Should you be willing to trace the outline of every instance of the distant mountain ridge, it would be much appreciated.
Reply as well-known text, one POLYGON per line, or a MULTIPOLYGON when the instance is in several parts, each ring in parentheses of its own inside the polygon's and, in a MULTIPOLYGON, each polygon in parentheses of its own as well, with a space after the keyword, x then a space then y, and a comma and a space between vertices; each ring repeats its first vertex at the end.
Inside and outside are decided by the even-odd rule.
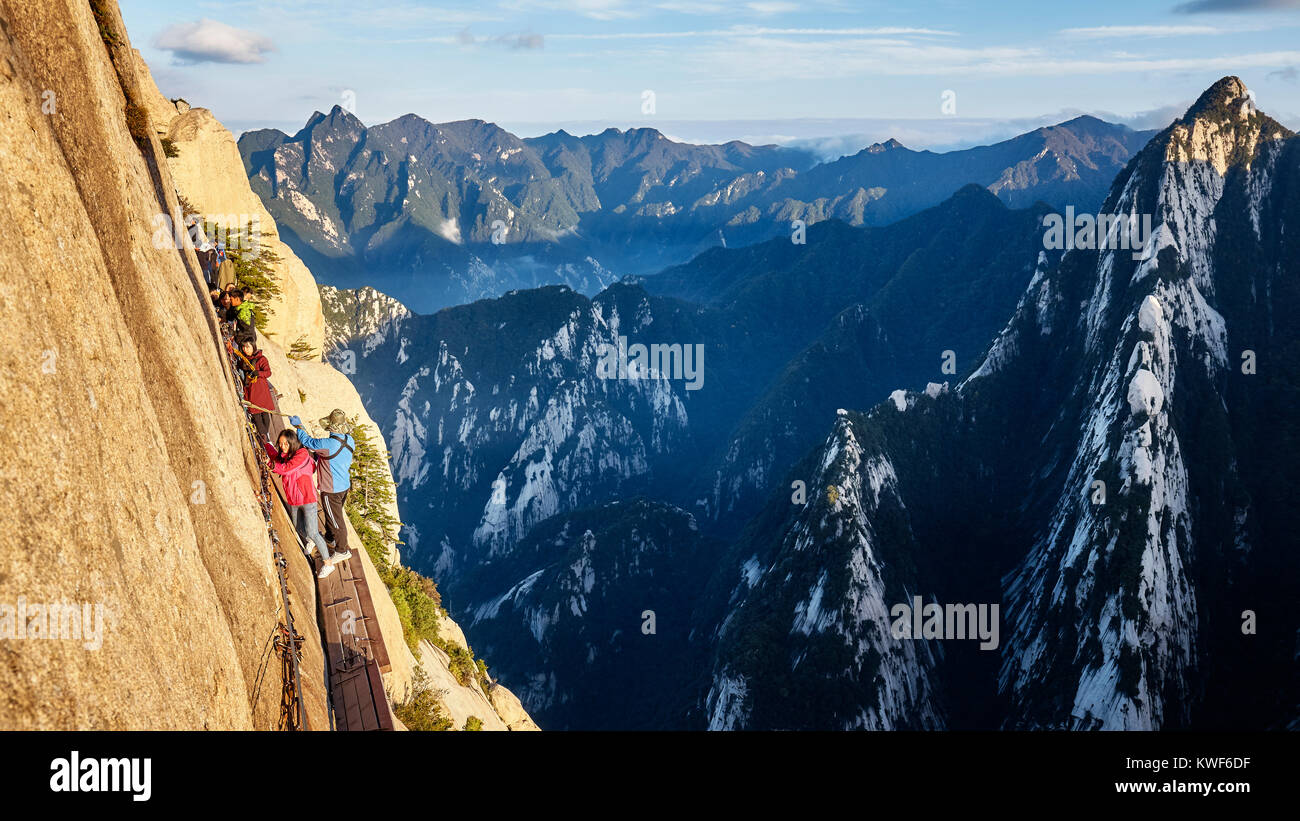
POLYGON ((1081 116, 1057 125, 1042 127, 996 144, 949 152, 914 151, 893 140, 873 145, 851 156, 817 166, 787 186, 799 192, 791 199, 812 204, 829 192, 883 189, 882 194, 858 204, 841 203, 831 214, 854 224, 881 224, 895 220, 942 200, 966 182, 983 185, 1012 207, 1026 207, 1040 200, 1059 208, 1071 203, 1083 211, 1099 207, 1113 179, 1132 155, 1144 145, 1154 132, 1133 130, 1089 116, 1081 116))
POLYGON ((525 140, 481 119, 434 124, 412 114, 370 128, 338 105, 327 114, 317 113, 292 137, 274 129, 246 132, 238 143, 252 186, 265 202, 291 246, 327 284, 350 289, 369 284, 423 313, 520 288, 562 283, 590 296, 623 275, 649 273, 686 260, 711 247, 743 245, 790 233, 793 219, 812 224, 836 217, 852 225, 883 225, 937 204, 968 183, 984 186, 1015 208, 1038 201, 1090 211, 1099 206, 1111 179, 1150 135, 1085 116, 988 146, 944 153, 909 150, 893 139, 825 164, 802 150, 734 141, 716 146, 677 143, 654 129, 609 130, 580 137, 561 131, 525 140))
POLYGON ((1241 81, 1227 77, 1123 166, 1103 204, 1108 213, 1151 216, 1154 229, 1140 248, 1048 248, 1044 208, 1010 209, 983 185, 967 185, 939 205, 883 227, 854 227, 835 219, 811 227, 803 247, 781 237, 743 248, 713 249, 661 274, 619 282, 591 299, 564 287, 535 288, 392 323, 347 344, 359 354, 356 380, 392 445, 410 532, 410 562, 445 577, 472 637, 497 659, 497 671, 548 726, 578 728, 642 726, 731 729, 976 728, 1138 729, 1295 726, 1296 601, 1297 387, 1300 142, 1255 108, 1241 81), (692 394, 670 379, 613 381, 596 378, 595 351, 616 337, 704 344, 706 387, 692 394), (893 605, 922 601, 1000 607, 998 647, 891 635, 893 605), (591 683, 626 673, 636 681, 610 692, 591 683), (1241 624, 1245 607, 1271 628, 1248 634, 1241 624), (659 616, 660 634, 643 632, 647 610, 659 616))

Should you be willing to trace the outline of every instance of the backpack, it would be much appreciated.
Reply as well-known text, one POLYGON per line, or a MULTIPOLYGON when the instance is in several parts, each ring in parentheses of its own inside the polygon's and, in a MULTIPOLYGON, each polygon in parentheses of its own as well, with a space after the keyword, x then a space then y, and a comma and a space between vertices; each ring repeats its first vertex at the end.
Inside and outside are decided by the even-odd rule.
POLYGON ((355 451, 353 447, 347 444, 346 437, 331 433, 329 438, 339 441, 343 445, 336 452, 330 455, 322 455, 317 458, 327 461, 331 460, 341 454, 342 450, 346 448, 355 458, 355 451))

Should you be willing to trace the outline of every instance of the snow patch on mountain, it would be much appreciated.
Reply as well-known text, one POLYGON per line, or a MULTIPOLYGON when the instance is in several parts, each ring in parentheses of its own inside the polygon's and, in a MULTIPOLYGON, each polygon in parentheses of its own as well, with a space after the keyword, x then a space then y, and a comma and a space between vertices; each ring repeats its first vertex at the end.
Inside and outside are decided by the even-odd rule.
POLYGON ((361 356, 367 356, 390 338, 400 334, 402 323, 413 314, 403 304, 369 286, 353 291, 323 285, 318 287, 325 319, 325 338, 324 353, 328 356, 346 349, 352 349, 361 356))
MULTIPOLYGON (((1051 317, 1060 299, 1048 274, 1050 263, 1046 251, 1039 251, 1035 263, 1034 272, 1024 294, 1019 301, 1013 317, 1032 317, 1041 335, 1049 335, 1052 331, 1051 317)), ((959 385, 959 389, 974 380, 988 376, 999 371, 1012 361, 1019 354, 1019 325, 1013 320, 1000 331, 977 368, 959 385)))
MULTIPOLYGON (((833 432, 824 445, 812 485, 829 490, 812 498, 780 541, 773 564, 761 570, 756 557, 745 564, 741 586, 736 592, 737 601, 721 631, 725 637, 728 623, 751 602, 772 601, 791 589, 801 589, 785 622, 789 646, 771 647, 769 663, 786 663, 793 672, 806 662, 811 637, 833 637, 851 653, 850 667, 832 675, 852 681, 866 675, 873 683, 874 696, 838 718, 845 729, 890 729, 902 727, 943 727, 942 714, 929 677, 936 659, 927 641, 901 641, 890 635, 890 600, 886 591, 885 564, 878 552, 874 520, 886 497, 901 509, 895 467, 884 454, 866 452, 856 434, 854 416, 837 415, 833 432), (807 564, 798 560, 800 553, 819 557, 817 575, 798 578, 794 572, 807 564)), ((742 729, 748 721, 749 671, 738 670, 734 662, 724 661, 717 668, 705 703, 711 729, 742 729)), ((790 718, 791 726, 799 726, 799 717, 790 718)))
MULTIPOLYGON (((1087 350, 1104 355, 1089 384, 1078 392, 1086 413, 1062 494, 1048 528, 1006 584, 1013 628, 999 682, 1022 707, 1014 726, 1036 726, 1054 721, 1032 711, 1033 693, 1049 667, 1077 664, 1078 676, 1068 720, 1053 725, 1080 728, 1157 729, 1186 719, 1195 668, 1198 604, 1185 567, 1194 547, 1187 469, 1169 408, 1177 392, 1178 357, 1192 356, 1183 366, 1199 368, 1213 385, 1227 366, 1226 333, 1223 317, 1210 304, 1215 292, 1216 215, 1231 167, 1249 175, 1260 122, 1248 111, 1240 122, 1197 113, 1172 127, 1163 146, 1152 146, 1119 189, 1114 210, 1122 214, 1154 213, 1160 221, 1139 264, 1125 266, 1124 250, 1103 250, 1098 253, 1095 284, 1083 318, 1087 350), (1120 481, 1099 505, 1086 490, 1112 470, 1120 481), (1145 283, 1147 291, 1134 306, 1122 296, 1130 283, 1145 283), (1142 193, 1147 174, 1156 179, 1154 200, 1142 193), (1129 313, 1116 327, 1107 320, 1119 308, 1129 313), (1061 635, 1074 636, 1074 646, 1060 646, 1061 635), (1131 268, 1129 283, 1118 279, 1131 268)), ((1266 182, 1248 177, 1246 192, 1266 190, 1266 182)))
POLYGON ((709 718, 707 727, 711 731, 729 731, 743 728, 748 715, 746 704, 748 689, 746 678, 729 672, 725 672, 718 675, 715 679, 706 700, 706 707, 709 718))

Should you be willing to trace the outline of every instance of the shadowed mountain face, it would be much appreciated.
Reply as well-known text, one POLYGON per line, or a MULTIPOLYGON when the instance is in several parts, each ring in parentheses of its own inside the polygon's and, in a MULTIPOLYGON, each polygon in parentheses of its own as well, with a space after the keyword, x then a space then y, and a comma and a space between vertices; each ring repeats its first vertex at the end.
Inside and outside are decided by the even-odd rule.
POLYGON ((823 165, 802 151, 734 142, 721 145, 680 144, 651 129, 616 130, 580 137, 561 132, 523 140, 490 123, 474 120, 434 125, 412 114, 369 128, 337 105, 329 114, 315 114, 295 136, 267 129, 244 134, 238 143, 252 185, 276 219, 286 240, 326 284, 349 288, 371 285, 423 313, 520 288, 562 283, 590 296, 623 275, 649 273, 686 260, 709 247, 743 245, 790 233, 794 219, 810 224, 834 218, 856 225, 883 225, 937 204, 968 183, 984 186, 1014 208, 1038 202, 1095 211, 1114 175, 1149 135, 1085 116, 990 146, 941 154, 908 150, 893 140, 823 165))
MULTIPOLYGON (((668 294, 693 276, 678 271, 614 285, 591 299, 563 286, 532 289, 427 315, 407 316, 375 292, 326 294, 327 316, 345 316, 333 356, 356 361, 356 383, 388 436, 407 524, 405 560, 436 575, 480 645, 515 648, 495 653, 497 674, 526 688, 543 726, 618 727, 628 719, 627 691, 584 689, 603 665, 633 664, 641 644, 639 613, 626 613, 628 599, 585 591, 575 606, 568 568, 587 555, 601 589, 633 589, 627 573, 646 583, 692 566, 688 597, 644 605, 662 618, 658 642, 681 654, 704 652, 696 640, 710 634, 682 611, 697 606, 726 543, 774 490, 794 463, 823 438, 837 407, 870 405, 897 388, 955 379, 942 371, 944 349, 955 347, 965 368, 988 346, 1040 264, 1042 209, 1011 210, 980 186, 968 186, 946 202, 891 227, 858 229, 834 220, 810 227, 805 246, 783 238, 703 255, 690 268, 718 292, 688 301, 668 294), (617 346, 621 336, 626 345, 678 344, 703 351, 702 381, 695 391, 676 378, 604 379, 597 369, 602 345, 617 346), (573 513, 583 524, 539 536, 534 532, 573 513), (628 547, 655 532, 668 547, 637 552, 628 547), (595 527, 603 513, 618 513, 620 526, 595 527), (610 504, 639 494, 647 504, 609 508, 610 504), (542 661, 563 656, 578 667, 546 667, 542 661), (616 630, 621 642, 587 652, 616 630), (690 551, 672 542, 690 535, 690 551)), ((703 682, 706 656, 689 666, 663 665, 650 690, 638 690, 641 709, 664 715, 650 691, 681 692, 687 672, 703 682)), ((674 702, 672 727, 687 721, 684 705, 674 702)))
POLYGON ((1296 682, 1296 561, 1294 553, 1300 336, 1295 240, 1300 234, 1300 145, 1291 133, 1256 110, 1239 79, 1225 78, 1124 165, 1101 208, 1142 229, 1136 244, 1071 226, 1071 251, 1054 242, 1049 208, 1011 209, 983 183, 964 187, 938 205, 881 228, 830 220, 810 227, 805 245, 784 238, 707 252, 653 277, 631 278, 590 297, 564 287, 539 288, 415 317, 373 295, 357 297, 347 316, 384 317, 336 337, 357 359, 357 382, 393 446, 412 563, 445 578, 472 637, 492 652, 500 675, 544 722, 563 727, 672 726, 767 729, 1280 727, 1295 722, 1300 693, 1267 682, 1296 682), (602 347, 642 343, 700 346, 704 381, 694 392, 670 374, 602 379, 602 347), (949 605, 992 630, 987 647, 958 633, 898 634, 898 604, 949 605), (627 674, 637 681, 608 691, 592 684, 627 674), (1242 630, 1246 612, 1269 629, 1242 630))
POLYGON ((1052 250, 1046 208, 1009 209, 984 185, 966 187, 939 205, 880 229, 831 221, 810 227, 805 246, 785 238, 706 253, 656 276, 620 283, 591 298, 564 287, 522 291, 425 316, 408 316, 376 296, 357 297, 349 316, 382 318, 335 337, 358 361, 357 383, 392 445, 408 523, 410 563, 437 573, 465 608, 467 630, 540 720, 562 727, 865 728, 1080 728, 1278 727, 1294 721, 1300 693, 1264 682, 1295 682, 1295 522, 1300 291, 1293 238, 1300 235, 1300 148, 1294 135, 1254 109, 1240 81, 1227 77, 1129 161, 1112 185, 1103 209, 1153 226, 1137 245, 1052 250), (695 392, 667 373, 625 380, 599 377, 602 344, 701 345, 704 382, 695 392), (922 602, 987 608, 994 645, 896 633, 896 605, 922 602), (591 682, 634 672, 635 685, 602 691, 591 682), (1268 630, 1242 631, 1247 610, 1268 630))
POLYGON ((1296 566, 1294 551, 1297 437, 1290 404, 1297 395, 1297 272, 1292 244, 1300 225, 1300 147, 1294 135, 1254 109, 1240 80, 1227 77, 1149 144, 1114 183, 1105 209, 1118 214, 1151 214, 1156 225, 1144 258, 1113 248, 1078 250, 1039 268, 1013 316, 977 369, 954 390, 900 395, 866 413, 843 412, 825 442, 797 472, 828 492, 802 508, 776 498, 720 565, 738 566, 721 619, 706 714, 713 727, 884 727, 925 726, 1096 729, 1280 727, 1295 719, 1296 693, 1275 684, 1294 681, 1296 566), (1002 609, 998 652, 978 651, 970 641, 898 641, 888 613, 913 595, 937 603, 997 603, 1002 609), (1269 632, 1242 629, 1246 611, 1273 624, 1269 632))

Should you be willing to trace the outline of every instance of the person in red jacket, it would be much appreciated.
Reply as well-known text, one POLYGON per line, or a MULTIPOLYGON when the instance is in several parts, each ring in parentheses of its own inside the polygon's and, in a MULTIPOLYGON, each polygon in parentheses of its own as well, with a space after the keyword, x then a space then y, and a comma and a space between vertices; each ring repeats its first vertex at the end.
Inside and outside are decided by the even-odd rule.
POLYGON ((318 523, 318 500, 314 484, 315 460, 311 452, 300 444, 296 431, 284 430, 279 435, 275 446, 263 438, 263 444, 269 454, 272 470, 280 476, 293 521, 310 555, 313 543, 324 561, 317 577, 324 579, 334 571, 336 562, 343 556, 332 556, 325 540, 319 532, 318 523))
POLYGON ((240 346, 239 364, 244 377, 244 397, 246 401, 267 411, 248 410, 260 439, 268 439, 271 422, 271 412, 274 408, 274 401, 268 380, 272 372, 267 359, 253 341, 245 340, 240 346))

